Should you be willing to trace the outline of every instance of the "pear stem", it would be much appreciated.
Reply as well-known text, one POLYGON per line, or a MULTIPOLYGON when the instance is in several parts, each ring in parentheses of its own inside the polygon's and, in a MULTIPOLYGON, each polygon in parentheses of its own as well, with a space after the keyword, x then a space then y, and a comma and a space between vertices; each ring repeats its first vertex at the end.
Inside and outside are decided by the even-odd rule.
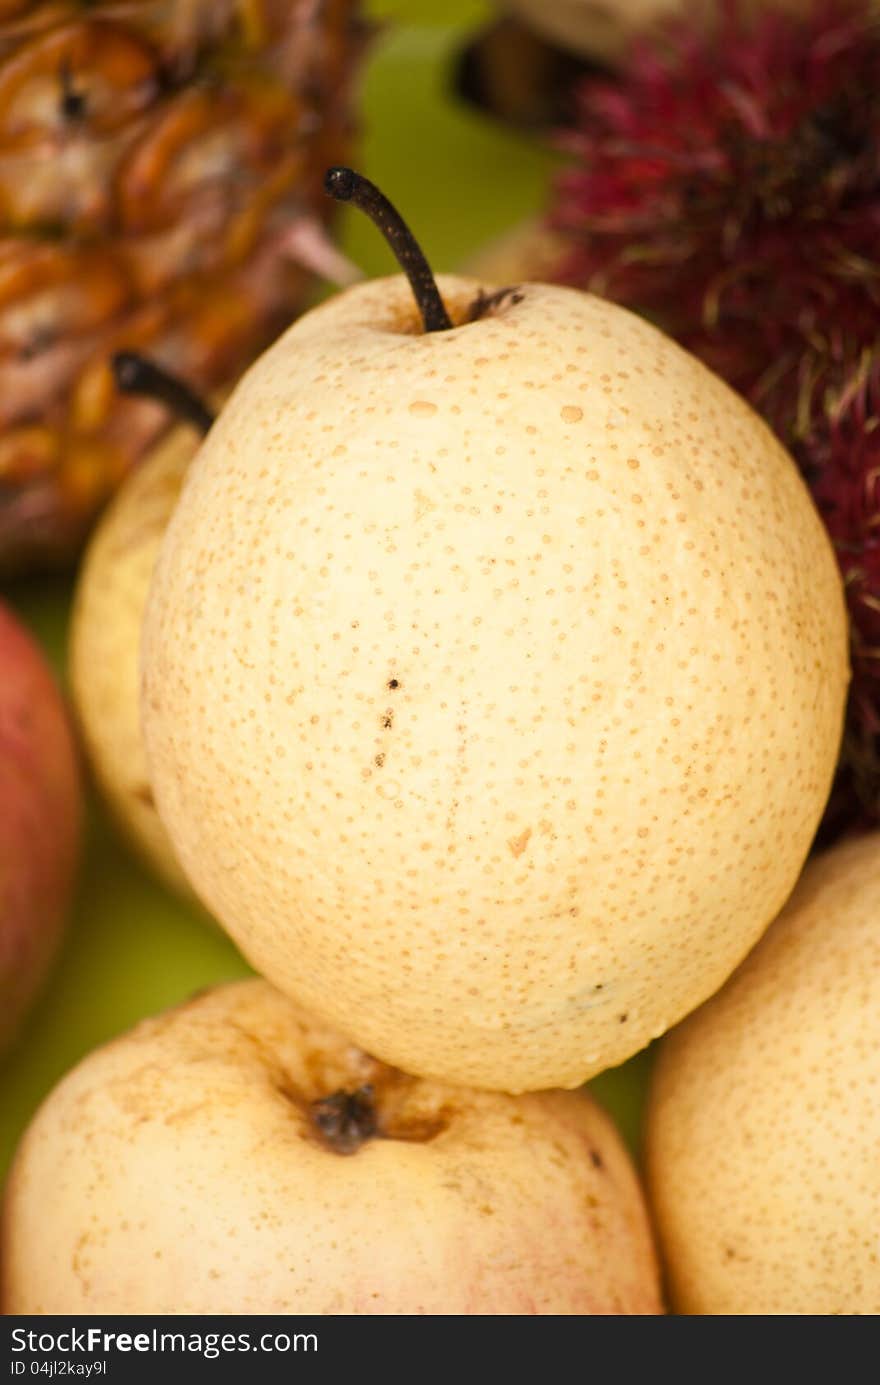
POLYGON ((203 435, 207 435, 215 420, 215 415, 195 392, 183 381, 167 372, 154 362, 134 352, 118 351, 112 358, 112 367, 117 386, 123 392, 147 397, 163 404, 178 418, 189 423, 203 435))
POLYGON ((343 1155, 353 1154, 368 1140, 378 1134, 373 1088, 368 1084, 353 1092, 340 1091, 311 1103, 310 1110, 313 1123, 323 1141, 333 1152, 343 1155))
POLYGON ((335 166, 326 171, 324 182, 325 191, 337 201, 350 202, 368 215, 384 236, 410 283, 426 332, 449 330, 453 325, 445 307, 428 261, 411 231, 395 207, 369 179, 344 166, 335 166))

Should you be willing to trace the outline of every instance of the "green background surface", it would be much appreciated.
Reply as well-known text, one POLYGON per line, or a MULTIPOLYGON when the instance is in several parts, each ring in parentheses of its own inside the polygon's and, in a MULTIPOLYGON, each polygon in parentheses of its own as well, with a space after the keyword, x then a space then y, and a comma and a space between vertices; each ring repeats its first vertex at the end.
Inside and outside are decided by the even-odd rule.
MULTIPOLYGON (((450 72, 464 39, 488 19, 492 8, 475 0, 378 0, 366 8, 383 23, 362 77, 362 136, 358 164, 403 210, 437 270, 455 270, 477 248, 541 205, 553 157, 535 143, 508 131, 458 101, 451 92, 450 72)), ((0 1063, 0 1171, 4 1170, 30 1114, 52 1085, 89 1050, 147 1016, 207 985, 248 974, 249 968, 223 934, 147 875, 120 842, 93 802, 81 877, 66 943, 49 984, 14 1048, 0 1063)), ((5 591, 43 643, 63 679, 67 623, 73 578, 29 582, 5 591)), ((632 1148, 637 1148, 638 1124, 649 1061, 645 1053, 590 1084, 614 1116, 632 1148)), ((342 221, 343 247, 370 276, 395 272, 390 253, 372 226, 355 213, 342 221)))

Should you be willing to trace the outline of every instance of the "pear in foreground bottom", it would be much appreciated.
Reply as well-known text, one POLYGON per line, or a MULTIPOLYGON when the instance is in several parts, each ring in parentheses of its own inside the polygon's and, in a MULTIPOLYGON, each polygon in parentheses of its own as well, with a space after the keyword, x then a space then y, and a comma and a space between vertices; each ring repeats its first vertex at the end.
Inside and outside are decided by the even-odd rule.
POLYGON ((642 1196, 631 1162, 610 1120, 586 1094, 558 1092, 512 1097, 419 1081, 387 1067, 308 1019, 265 981, 253 980, 222 987, 141 1025, 84 1060, 50 1095, 23 1137, 7 1186, 3 1217, 2 1308, 8 1314, 653 1314, 662 1312, 656 1262, 642 1196))

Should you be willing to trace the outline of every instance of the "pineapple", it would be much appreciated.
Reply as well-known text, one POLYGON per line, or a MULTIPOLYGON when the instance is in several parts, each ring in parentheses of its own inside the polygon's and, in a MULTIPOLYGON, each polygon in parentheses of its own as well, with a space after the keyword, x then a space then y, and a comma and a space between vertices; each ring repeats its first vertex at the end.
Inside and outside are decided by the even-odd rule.
POLYGON ((322 194, 323 170, 349 156, 352 77, 366 32, 355 0, 0 0, 0 575, 68 562, 78 550, 93 517, 130 467, 170 424, 157 404, 117 393, 108 360, 119 348, 142 351, 207 393, 233 378, 301 306, 311 280, 302 246, 317 243, 332 204, 322 194))

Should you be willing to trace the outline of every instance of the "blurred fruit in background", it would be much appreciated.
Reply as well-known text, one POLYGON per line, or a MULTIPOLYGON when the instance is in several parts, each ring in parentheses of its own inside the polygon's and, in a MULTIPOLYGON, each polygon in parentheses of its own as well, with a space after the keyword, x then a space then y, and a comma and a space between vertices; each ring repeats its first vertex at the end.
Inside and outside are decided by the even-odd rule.
POLYGON ((0 602, 0 1049, 9 1043, 43 983, 58 950, 69 910, 80 841, 82 812, 79 769, 66 707, 41 649, 6 605, 0 602))
POLYGON ((322 227, 331 206, 319 191, 322 171, 347 151, 353 127, 351 80, 367 34, 356 0, 101 0, 85 7, 70 0, 6 0, 0 14, 0 575, 65 563, 77 551, 94 515, 134 462, 168 425, 167 415, 149 402, 118 398, 106 361, 116 347, 145 349, 205 390, 232 378, 291 319, 324 255, 322 227))
MULTIPOLYGON (((456 86, 461 95, 489 113, 514 125, 534 129, 554 129, 576 121, 575 91, 578 80, 588 75, 610 74, 626 58, 633 41, 677 15, 686 14, 689 20, 703 24, 724 13, 730 0, 550 0, 494 0, 495 17, 463 45, 456 64, 456 86)), ((740 12, 754 14, 769 9, 800 11, 805 7, 805 0, 737 0, 740 12)))
POLYGON ((594 62, 557 45, 517 17, 505 14, 468 40, 457 54, 454 72, 455 87, 459 95, 479 109, 515 126, 534 130, 556 128, 567 119, 573 85, 582 74, 598 66, 594 62))
MULTIPOLYGON (((528 128, 553 128, 568 123, 574 115, 573 94, 577 80, 588 74, 611 71, 635 33, 680 8, 686 0, 550 0, 494 0, 495 17, 462 47, 456 70, 456 82, 461 95, 502 120, 528 128)), ((689 9, 710 10, 714 0, 690 0, 689 9)))
POLYGON ((200 444, 201 434, 188 425, 179 425, 163 438, 124 482, 97 524, 79 569, 70 627, 69 676, 74 708, 93 776, 119 827, 144 860, 169 887, 191 898, 191 892, 155 807, 140 729, 140 631, 146 598, 159 548, 187 469, 200 444))

